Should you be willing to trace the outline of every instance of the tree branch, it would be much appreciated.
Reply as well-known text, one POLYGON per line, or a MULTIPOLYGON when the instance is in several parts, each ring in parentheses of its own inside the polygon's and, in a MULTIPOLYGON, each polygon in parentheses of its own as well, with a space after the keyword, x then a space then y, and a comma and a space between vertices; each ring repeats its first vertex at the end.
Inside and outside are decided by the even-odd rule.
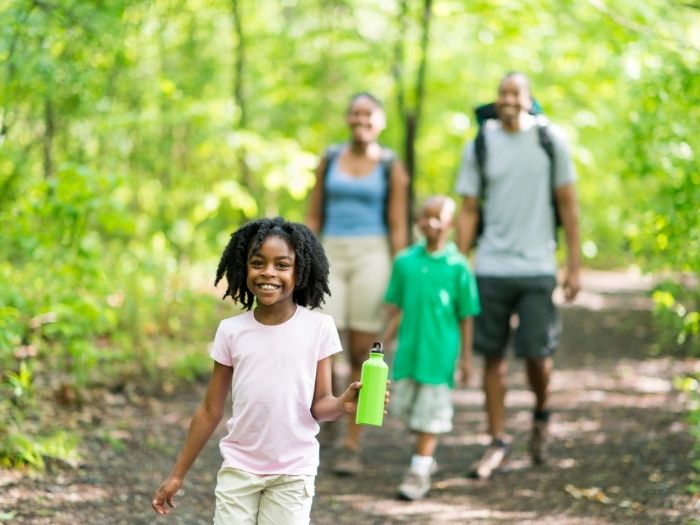
POLYGON ((401 0, 398 18, 399 29, 394 50, 394 57, 391 69, 391 72, 395 82, 397 91, 396 96, 398 109, 402 119, 405 118, 406 110, 405 94, 404 90, 403 79, 404 53, 404 35, 406 31, 406 20, 408 7, 407 0, 401 0))
MULTIPOLYGON (((672 42, 682 47, 698 51, 700 49, 696 47, 676 38, 660 34, 654 31, 649 27, 638 23, 622 15, 611 10, 604 0, 588 0, 589 5, 609 18, 617 24, 633 32, 641 34, 656 39, 661 39, 672 42)), ((684 4, 688 7, 700 7, 693 4, 684 4)))
POLYGON ((416 107, 415 112, 416 128, 420 120, 421 112, 423 104, 425 89, 425 83, 429 42, 430 25, 432 17, 432 0, 425 0, 424 2, 421 46, 421 59, 417 74, 415 94, 416 107))

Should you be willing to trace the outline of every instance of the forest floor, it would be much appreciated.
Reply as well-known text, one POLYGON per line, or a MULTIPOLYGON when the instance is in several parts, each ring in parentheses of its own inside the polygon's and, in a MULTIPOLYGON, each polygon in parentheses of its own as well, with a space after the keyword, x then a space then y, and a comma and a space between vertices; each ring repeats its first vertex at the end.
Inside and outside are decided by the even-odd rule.
MULTIPOLYGON (((332 446, 323 447, 311 522, 318 525, 367 524, 534 524, 639 525, 700 523, 698 499, 689 494, 692 441, 684 418, 688 400, 673 388, 672 378, 699 369, 699 360, 655 356, 650 303, 644 293, 649 284, 626 274, 591 272, 584 274, 584 288, 576 304, 561 307, 565 333, 556 358, 552 397, 553 409, 551 459, 546 466, 531 466, 526 450, 532 400, 519 362, 511 362, 507 425, 512 447, 507 465, 489 481, 468 480, 465 473, 487 443, 478 368, 468 388, 454 391, 455 416, 453 432, 443 438, 436 455, 440 470, 435 474, 430 497, 416 503, 396 500, 396 487, 409 461, 413 441, 397 421, 387 418, 383 427, 366 431, 362 455, 367 467, 362 477, 340 478, 331 474, 332 446)), ((56 418, 72 417, 83 421, 84 437, 78 469, 54 465, 44 474, 32 476, 15 471, 0 471, 0 522, 16 525, 139 524, 163 523, 195 525, 211 523, 215 476, 221 462, 216 439, 212 439, 198 459, 176 499, 178 508, 166 517, 156 516, 150 508, 151 496, 172 465, 191 416, 204 390, 200 383, 157 398, 136 394, 139 389, 99 393, 100 412, 84 407, 69 414, 57 411, 56 418)), ((324 437, 333 433, 333 427, 324 430, 324 437)))

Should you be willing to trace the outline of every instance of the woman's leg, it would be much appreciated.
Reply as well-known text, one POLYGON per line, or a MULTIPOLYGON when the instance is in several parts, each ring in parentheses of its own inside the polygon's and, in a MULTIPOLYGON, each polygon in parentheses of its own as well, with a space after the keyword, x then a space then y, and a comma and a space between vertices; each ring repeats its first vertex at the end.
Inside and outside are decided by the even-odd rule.
MULTIPOLYGON (((350 383, 360 380, 362 364, 368 359, 370 349, 372 345, 377 339, 377 334, 362 332, 351 330, 349 333, 350 357, 350 363, 351 367, 350 374, 350 383)), ((344 441, 343 446, 353 451, 358 451, 360 444, 361 430, 361 426, 355 423, 355 414, 350 414, 348 418, 348 430, 344 441)))

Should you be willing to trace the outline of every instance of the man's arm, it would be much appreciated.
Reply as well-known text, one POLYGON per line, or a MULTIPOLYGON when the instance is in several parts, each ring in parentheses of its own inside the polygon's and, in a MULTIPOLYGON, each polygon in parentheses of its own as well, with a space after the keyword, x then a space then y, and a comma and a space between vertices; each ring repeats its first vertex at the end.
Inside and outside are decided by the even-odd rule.
POLYGON ((563 286, 566 301, 570 302, 574 300, 580 289, 580 246, 579 223, 579 215, 578 206, 574 184, 569 184, 560 186, 555 189, 555 197, 558 210, 565 233, 567 250, 567 262, 563 286))
POLYGON ((458 216, 457 223, 457 244, 460 251, 466 255, 473 245, 475 240, 479 216, 478 201, 476 197, 470 196, 464 196, 458 216))

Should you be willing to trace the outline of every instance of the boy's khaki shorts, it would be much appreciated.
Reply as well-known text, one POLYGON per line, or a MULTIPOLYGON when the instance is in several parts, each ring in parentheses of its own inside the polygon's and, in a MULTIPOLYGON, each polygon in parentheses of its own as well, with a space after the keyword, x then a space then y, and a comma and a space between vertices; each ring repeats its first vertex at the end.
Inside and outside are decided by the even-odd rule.
POLYGON ((382 330, 384 322, 382 311, 383 300, 391 269, 391 258, 387 236, 340 237, 326 236, 322 241, 330 265, 329 286, 332 295, 327 298, 321 309, 332 316, 339 330, 347 329, 369 333, 378 333, 382 330))
POLYGON ((315 476, 307 475, 258 475, 231 468, 222 468, 217 475, 216 502, 214 525, 257 525, 277 525, 281 524, 298 525, 307 525, 310 521, 310 514, 315 488, 315 476))
POLYGON ((435 385, 418 383, 410 379, 401 379, 392 382, 391 389, 391 401, 388 406, 390 414, 402 420, 411 431, 432 434, 440 434, 450 432, 452 428, 453 408, 450 388, 446 385, 435 385))

